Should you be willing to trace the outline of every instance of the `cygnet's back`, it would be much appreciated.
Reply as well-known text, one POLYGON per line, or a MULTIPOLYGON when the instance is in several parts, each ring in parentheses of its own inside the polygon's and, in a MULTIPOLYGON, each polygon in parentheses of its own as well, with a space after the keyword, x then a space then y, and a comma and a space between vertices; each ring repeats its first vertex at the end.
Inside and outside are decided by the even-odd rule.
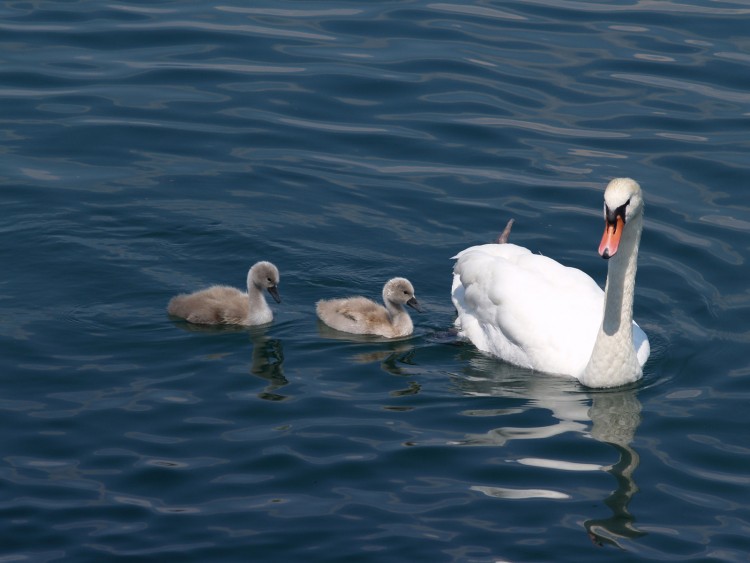
POLYGON ((173 297, 170 301, 167 308, 169 314, 196 324, 217 325, 253 325, 264 324, 272 321, 273 314, 262 293, 265 288, 278 304, 280 298, 277 287, 280 279, 278 270, 272 263, 263 261, 257 263, 250 268, 247 278, 247 293, 232 287, 221 285, 215 285, 203 290, 188 294, 183 294, 173 297))
POLYGON ((415 297, 414 289, 411 283, 404 278, 393 278, 386 283, 383 289, 384 307, 367 298, 360 296, 339 299, 321 300, 316 305, 316 311, 319 318, 327 325, 337 330, 355 334, 369 334, 392 338, 407 336, 413 332, 413 323, 404 305, 412 307, 419 311, 419 305, 415 297))

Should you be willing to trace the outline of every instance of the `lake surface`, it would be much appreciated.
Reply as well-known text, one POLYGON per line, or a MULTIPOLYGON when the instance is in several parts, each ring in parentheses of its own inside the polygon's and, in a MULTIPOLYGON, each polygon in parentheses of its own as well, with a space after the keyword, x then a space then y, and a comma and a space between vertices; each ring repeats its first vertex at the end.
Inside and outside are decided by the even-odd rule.
POLYGON ((750 150, 750 7, 744 2, 669 1, 347 2, 192 2, 5 2, 0 9, 0 189, 1 198, 0 363, 0 561, 634 561, 747 561, 750 544, 750 445, 747 432, 750 392, 750 150), (635 177, 644 189, 646 208, 634 315, 651 339, 652 355, 637 386, 594 392, 567 378, 534 373, 485 357, 452 333, 451 257, 467 246, 490 241, 515 217, 512 241, 586 271, 603 285, 607 267, 596 251, 602 231, 602 193, 608 180, 621 176, 635 177), (170 296, 216 283, 243 286, 248 267, 257 260, 271 260, 281 269, 281 298, 272 325, 246 330, 192 327, 165 314, 170 296), (396 275, 410 278, 422 306, 413 337, 393 342, 347 337, 318 326, 315 300, 357 293, 378 299, 385 280, 396 275))

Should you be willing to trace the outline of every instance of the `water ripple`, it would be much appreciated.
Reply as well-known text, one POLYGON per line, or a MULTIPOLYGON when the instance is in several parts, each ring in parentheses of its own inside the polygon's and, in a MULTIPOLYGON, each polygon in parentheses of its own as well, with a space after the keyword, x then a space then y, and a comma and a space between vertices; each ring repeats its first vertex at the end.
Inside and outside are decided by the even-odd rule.
POLYGON ((445 12, 453 14, 458 14, 476 16, 483 18, 489 18, 507 20, 524 21, 529 18, 502 10, 480 6, 469 6, 460 4, 438 3, 431 3, 426 6, 433 10, 445 12))
POLYGON ((495 127, 507 127, 525 129, 557 136, 566 136, 607 139, 616 138, 626 138, 630 136, 626 133, 622 133, 614 131, 578 130, 569 128, 557 127, 546 124, 525 122, 514 120, 500 118, 480 117, 474 118, 462 118, 459 122, 495 127))
POLYGON ((612 77, 621 80, 675 90, 681 90, 699 94, 699 95, 731 102, 750 103, 750 94, 742 92, 734 92, 720 89, 709 85, 657 76, 618 73, 614 73, 612 77))

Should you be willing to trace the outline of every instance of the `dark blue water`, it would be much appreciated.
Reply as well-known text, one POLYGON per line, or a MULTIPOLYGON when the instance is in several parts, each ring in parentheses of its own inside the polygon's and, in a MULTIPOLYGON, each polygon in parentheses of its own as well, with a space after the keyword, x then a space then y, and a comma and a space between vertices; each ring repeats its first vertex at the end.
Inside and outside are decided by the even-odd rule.
POLYGON ((746 561, 750 545, 750 446, 746 432, 750 395, 748 253, 750 246, 750 48, 747 3, 686 1, 639 2, 209 2, 5 2, 0 8, 0 264, 0 519, 0 561, 188 560, 193 561, 746 561), (585 271, 603 284, 606 265, 598 256, 603 186, 616 176, 633 176, 644 188, 646 209, 634 314, 651 339, 652 353, 642 381, 632 388, 594 393, 565 378, 531 373, 484 357, 452 336, 451 256, 467 246, 491 240, 514 217, 513 241, 585 271), (249 330, 207 330, 172 321, 164 310, 171 295, 219 282, 242 287, 249 264, 265 258, 281 268, 281 296, 273 325, 249 330), (313 308, 315 300, 359 292, 376 299, 386 278, 408 276, 424 309, 412 338, 394 342, 339 338, 319 326, 313 308))

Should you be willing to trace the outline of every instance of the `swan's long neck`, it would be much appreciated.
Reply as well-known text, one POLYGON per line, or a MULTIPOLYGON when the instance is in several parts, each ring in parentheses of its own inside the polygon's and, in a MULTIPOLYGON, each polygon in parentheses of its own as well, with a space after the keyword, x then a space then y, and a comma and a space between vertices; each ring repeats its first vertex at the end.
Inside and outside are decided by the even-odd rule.
POLYGON ((384 303, 390 319, 395 335, 402 336, 410 333, 413 329, 413 323, 409 314, 403 305, 391 301, 386 298, 384 293, 384 303))
POLYGON ((618 251, 609 261, 605 291, 603 319, 593 348, 591 357, 580 379, 582 384, 592 387, 612 387, 632 382, 640 378, 643 373, 634 348, 632 335, 633 305, 638 250, 642 228, 642 213, 631 219, 623 232, 618 251))
POLYGON ((249 305, 248 314, 248 321, 252 324, 260 324, 271 321, 273 317, 272 312, 263 294, 263 289, 253 283, 252 277, 248 274, 247 285, 247 292, 249 305))

